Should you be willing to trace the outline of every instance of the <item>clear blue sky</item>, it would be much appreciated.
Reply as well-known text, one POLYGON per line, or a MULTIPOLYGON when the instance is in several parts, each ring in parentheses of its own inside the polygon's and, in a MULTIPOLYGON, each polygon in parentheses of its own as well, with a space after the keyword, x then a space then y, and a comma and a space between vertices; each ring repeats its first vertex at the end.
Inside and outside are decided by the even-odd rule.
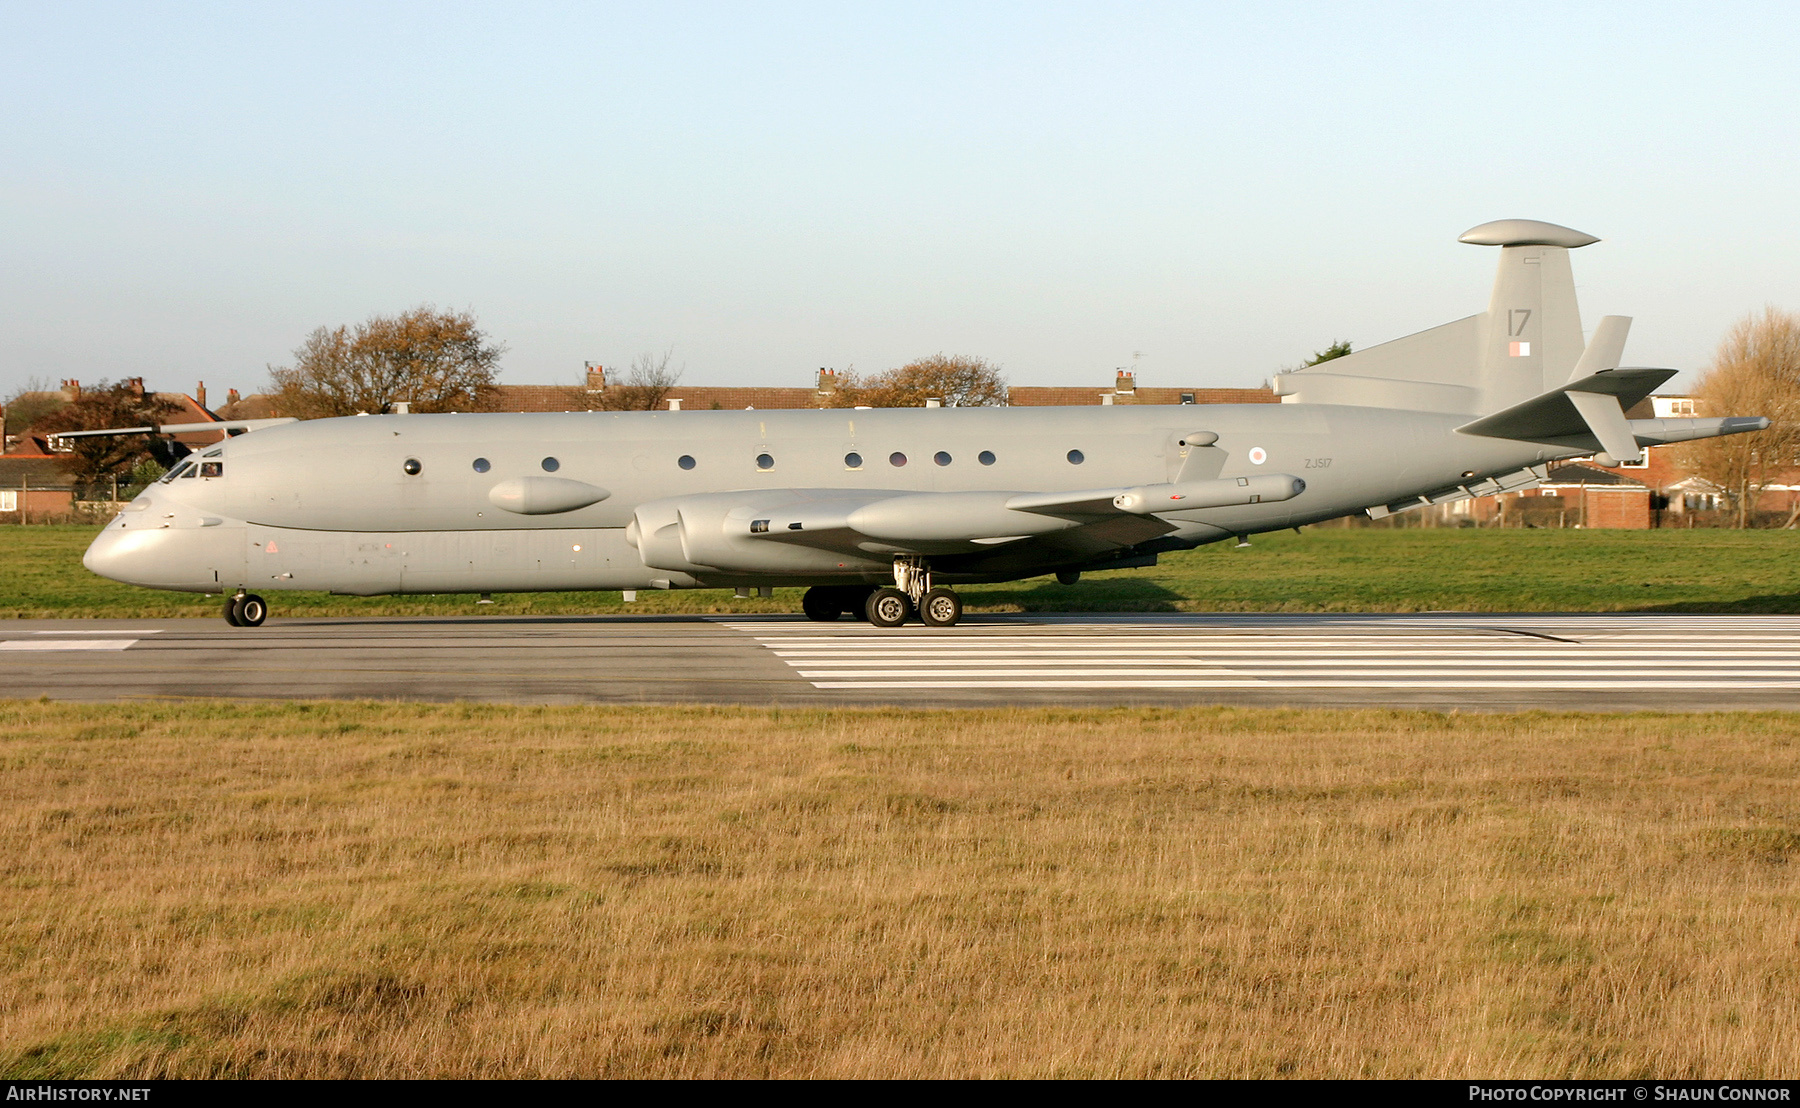
POLYGON ((1513 215, 1563 222, 1606 240, 1574 254, 1587 322, 1609 312, 1636 316, 1628 363, 1701 367, 1730 321, 1768 302, 1800 310, 1800 12, 1792 4, 641 4, 380 4, 0 4, 0 396, 32 378, 146 376, 153 387, 257 390, 309 330, 428 302, 471 310, 508 348, 508 382, 573 382, 588 358, 612 364, 671 346, 689 384, 805 384, 819 365, 876 370, 937 350, 1000 361, 1014 383, 1100 385, 1139 351, 1143 384, 1250 386, 1339 337, 1366 346, 1484 308, 1495 252, 1454 242, 1469 225, 1513 215))

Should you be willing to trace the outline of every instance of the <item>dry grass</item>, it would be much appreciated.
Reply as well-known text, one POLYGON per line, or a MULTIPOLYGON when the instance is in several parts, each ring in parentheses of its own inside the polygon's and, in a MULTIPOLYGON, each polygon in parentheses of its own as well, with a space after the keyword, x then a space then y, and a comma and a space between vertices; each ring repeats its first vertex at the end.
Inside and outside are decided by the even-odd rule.
POLYGON ((1800 814, 1793 715, 1583 716, 1218 710, 918 712, 516 708, 347 704, 94 706, 1 702, 0 1074, 34 1076, 1386 1075, 1783 1076, 1800 1074, 1792 1034, 1800 1022, 1800 814))

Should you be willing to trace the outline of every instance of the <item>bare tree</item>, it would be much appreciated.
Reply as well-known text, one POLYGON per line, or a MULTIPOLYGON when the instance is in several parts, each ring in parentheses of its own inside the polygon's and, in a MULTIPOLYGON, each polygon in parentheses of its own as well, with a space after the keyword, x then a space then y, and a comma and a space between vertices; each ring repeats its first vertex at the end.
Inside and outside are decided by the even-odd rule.
POLYGON ((1800 457, 1800 315, 1780 311, 1771 304, 1760 314, 1747 316, 1732 326, 1694 391, 1701 408, 1707 414, 1767 415, 1772 426, 1761 432, 1701 440, 1681 446, 1676 458, 1681 465, 1723 491, 1735 514, 1735 527, 1748 527, 1763 489, 1793 470, 1800 457))
POLYGON ((6 436, 22 435, 39 420, 69 403, 68 397, 60 391, 54 391, 43 379, 35 377, 29 380, 5 400, 5 423, 4 432, 6 436))
POLYGON ((485 409, 494 396, 499 358, 506 349, 480 330, 472 313, 438 310, 427 304, 390 317, 377 315, 352 327, 316 328, 294 352, 293 366, 269 368, 280 413, 304 418, 387 413, 402 401, 418 412, 472 411, 485 409))
MULTIPOLYGON (((140 383, 124 382, 113 384, 103 381, 96 387, 83 390, 81 398, 54 411, 33 423, 34 434, 144 426, 168 422, 185 411, 177 402, 143 390, 140 383)), ((72 451, 60 461, 83 485, 128 475, 151 455, 151 438, 147 435, 110 435, 67 439, 72 451)))
POLYGON ((671 369, 672 348, 659 355, 648 352, 636 356, 621 383, 607 385, 598 401, 603 410, 635 411, 642 410, 657 410, 662 408, 669 393, 677 383, 684 370, 671 369))
POLYGON ((940 353, 864 378, 850 372, 841 375, 837 389, 823 402, 830 407, 917 407, 934 398, 951 407, 1001 406, 1007 403, 1006 383, 999 367, 979 357, 947 355, 940 353))

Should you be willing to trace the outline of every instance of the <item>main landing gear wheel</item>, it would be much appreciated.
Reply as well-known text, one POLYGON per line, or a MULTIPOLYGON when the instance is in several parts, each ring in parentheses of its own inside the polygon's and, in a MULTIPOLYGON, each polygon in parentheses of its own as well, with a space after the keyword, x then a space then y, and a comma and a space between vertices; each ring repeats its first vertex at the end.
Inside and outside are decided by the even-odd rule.
POLYGON ((266 601, 256 594, 249 594, 234 599, 227 616, 229 621, 235 615, 235 626, 254 627, 262 625, 268 613, 266 601))
POLYGON ((891 587, 883 587, 871 593, 866 603, 865 609, 869 624, 879 627, 898 627, 912 614, 912 603, 906 593, 891 587))
POLYGON ((810 620, 826 622, 837 620, 844 612, 841 591, 827 587, 812 587, 803 594, 802 603, 803 612, 810 620))
POLYGON ((927 626, 948 627, 956 624, 962 613, 962 601, 950 588, 934 587, 925 593, 918 606, 920 618, 927 626))
POLYGON ((226 599, 223 611, 224 620, 231 626, 236 627, 241 626, 237 610, 242 597, 234 596, 226 599))

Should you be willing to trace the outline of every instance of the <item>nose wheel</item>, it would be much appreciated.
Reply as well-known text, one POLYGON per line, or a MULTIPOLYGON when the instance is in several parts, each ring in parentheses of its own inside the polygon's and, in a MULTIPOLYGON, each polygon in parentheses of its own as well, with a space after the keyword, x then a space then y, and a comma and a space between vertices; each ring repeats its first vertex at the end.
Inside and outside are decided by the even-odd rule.
POLYGON ((228 599, 224 609, 224 617, 227 623, 235 627, 259 627, 266 619, 268 612, 266 601, 258 595, 241 593, 228 599))

